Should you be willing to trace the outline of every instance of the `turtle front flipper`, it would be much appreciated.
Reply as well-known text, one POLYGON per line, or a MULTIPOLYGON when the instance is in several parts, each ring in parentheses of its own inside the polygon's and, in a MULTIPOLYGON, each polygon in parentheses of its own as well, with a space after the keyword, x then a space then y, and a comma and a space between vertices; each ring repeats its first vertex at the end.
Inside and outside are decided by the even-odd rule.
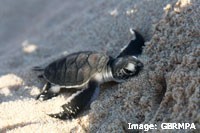
POLYGON ((64 120, 69 119, 71 119, 77 117, 78 114, 83 111, 84 108, 91 104, 91 102, 95 100, 99 93, 99 85, 95 82, 90 82, 88 86, 89 87, 80 91, 78 91, 67 99, 68 100, 70 101, 63 105, 62 104, 63 111, 59 113, 55 114, 49 114, 49 116, 60 119, 64 120))
POLYGON ((134 39, 130 41, 128 45, 127 45, 123 48, 122 49, 120 53, 117 57, 117 58, 120 57, 127 56, 125 55, 136 56, 136 57, 139 56, 141 54, 143 49, 144 43, 145 42, 143 37, 140 33, 133 29, 130 29, 131 34, 134 36, 134 39))

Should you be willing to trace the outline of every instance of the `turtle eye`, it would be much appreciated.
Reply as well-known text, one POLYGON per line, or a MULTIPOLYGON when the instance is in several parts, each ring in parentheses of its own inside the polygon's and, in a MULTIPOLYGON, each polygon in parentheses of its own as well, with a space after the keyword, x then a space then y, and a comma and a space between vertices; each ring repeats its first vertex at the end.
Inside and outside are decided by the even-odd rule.
POLYGON ((123 69, 126 70, 128 73, 128 71, 133 72, 135 71, 135 65, 132 63, 128 63, 126 67, 123 69))

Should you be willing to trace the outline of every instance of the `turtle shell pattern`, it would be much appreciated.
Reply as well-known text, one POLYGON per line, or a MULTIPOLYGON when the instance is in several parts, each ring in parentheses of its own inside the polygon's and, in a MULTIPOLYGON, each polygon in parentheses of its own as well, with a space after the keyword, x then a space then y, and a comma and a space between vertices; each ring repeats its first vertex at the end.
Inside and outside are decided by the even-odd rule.
POLYGON ((101 72, 102 70, 107 64, 109 60, 109 58, 107 55, 100 53, 88 51, 85 52, 80 52, 71 54, 64 57, 53 62, 46 67, 44 71, 44 77, 51 83, 58 85, 67 87, 80 86, 84 84, 90 80, 96 72, 101 72))

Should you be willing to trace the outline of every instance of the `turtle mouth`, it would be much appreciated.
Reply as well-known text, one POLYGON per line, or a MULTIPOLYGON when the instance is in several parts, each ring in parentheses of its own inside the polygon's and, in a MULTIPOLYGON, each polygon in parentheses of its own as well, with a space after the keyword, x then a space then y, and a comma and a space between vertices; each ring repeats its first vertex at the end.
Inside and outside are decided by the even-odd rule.
POLYGON ((138 63, 136 67, 136 71, 134 75, 135 76, 136 76, 142 71, 144 67, 143 63, 139 62, 141 63, 138 63))
POLYGON ((141 62, 139 62, 136 67, 136 69, 142 70, 144 67, 143 63, 141 62))
POLYGON ((139 71, 143 70, 144 66, 145 65, 141 62, 139 62, 136 67, 136 71, 139 71))

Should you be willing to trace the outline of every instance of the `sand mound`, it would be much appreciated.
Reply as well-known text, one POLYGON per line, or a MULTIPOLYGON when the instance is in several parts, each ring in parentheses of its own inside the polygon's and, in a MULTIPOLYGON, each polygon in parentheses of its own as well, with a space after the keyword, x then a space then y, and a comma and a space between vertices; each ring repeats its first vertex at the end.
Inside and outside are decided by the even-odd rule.
POLYGON ((196 0, 180 0, 177 2, 173 0, 164 1, 164 2, 152 0, 147 1, 139 0, 131 1, 127 0, 123 1, 119 0, 109 1, 101 0, 97 2, 89 0, 82 2, 74 2, 71 0, 64 2, 60 0, 56 1, 45 0, 41 2, 37 0, 28 1, 20 0, 18 2, 8 1, 0 1, 1 20, 0 25, 3 29, 0 35, 1 42, 0 47, 0 75, 0 132, 45 132, 49 131, 54 132, 134 132, 136 130, 128 130, 128 123, 158 124, 158 130, 149 130, 152 132, 197 132, 197 130, 160 130, 160 124, 169 122, 174 123, 194 123, 197 129, 200 129, 200 58, 200 18, 199 14, 200 10, 200 3, 196 0), (102 87, 103 88, 99 97, 91 106, 91 110, 85 111, 83 115, 78 118, 71 121, 62 121, 48 117, 46 114, 58 112, 61 105, 65 103, 66 99, 70 94, 66 92, 62 95, 47 101, 41 102, 34 100, 44 82, 37 79, 37 73, 31 72, 31 67, 38 65, 45 65, 57 58, 66 54, 82 50, 95 50, 107 53, 115 57, 118 52, 131 38, 129 31, 129 27, 133 27, 142 33, 146 40, 146 46, 143 54, 140 58, 145 64, 145 70, 137 77, 125 83, 114 86, 110 88, 102 87))

